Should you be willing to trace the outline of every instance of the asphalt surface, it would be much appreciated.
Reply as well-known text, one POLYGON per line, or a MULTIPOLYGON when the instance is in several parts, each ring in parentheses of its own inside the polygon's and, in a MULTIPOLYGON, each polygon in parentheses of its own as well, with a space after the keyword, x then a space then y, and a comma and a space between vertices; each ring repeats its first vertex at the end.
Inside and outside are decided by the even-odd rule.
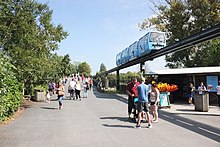
POLYGON ((159 109, 159 122, 154 124, 152 129, 147 128, 147 123, 141 123, 142 129, 134 129, 135 123, 127 118, 127 96, 118 94, 108 94, 100 93, 94 88, 93 90, 88 92, 88 98, 82 98, 82 101, 69 100, 69 94, 66 93, 65 99, 63 100, 64 106, 62 110, 58 110, 58 101, 54 99, 50 103, 36 102, 28 108, 25 111, 19 118, 7 125, 0 128, 0 147, 74 147, 144 147, 148 146, 155 147, 194 147, 198 146, 203 147, 220 147, 220 109, 217 107, 211 106, 208 112, 200 112, 194 111, 194 106, 186 104, 172 104, 170 109, 159 109))

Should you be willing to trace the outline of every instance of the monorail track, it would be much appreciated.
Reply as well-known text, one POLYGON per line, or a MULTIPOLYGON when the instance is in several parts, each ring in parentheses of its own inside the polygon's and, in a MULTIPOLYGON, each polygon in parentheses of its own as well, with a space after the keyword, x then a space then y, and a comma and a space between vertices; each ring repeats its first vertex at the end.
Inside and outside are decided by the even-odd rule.
POLYGON ((144 55, 128 62, 116 67, 109 70, 103 73, 100 74, 102 75, 106 75, 115 71, 119 72, 119 70, 132 66, 137 64, 142 63, 146 61, 155 59, 156 58, 167 54, 176 52, 184 50, 199 44, 218 37, 220 36, 220 24, 218 24, 201 32, 194 35, 192 35, 186 38, 168 46, 154 52, 149 54, 144 55))

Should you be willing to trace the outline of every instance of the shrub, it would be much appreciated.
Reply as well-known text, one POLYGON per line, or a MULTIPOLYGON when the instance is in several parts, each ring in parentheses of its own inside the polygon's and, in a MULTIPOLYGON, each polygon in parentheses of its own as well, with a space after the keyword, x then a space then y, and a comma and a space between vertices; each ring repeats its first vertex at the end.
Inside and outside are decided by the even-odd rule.
POLYGON ((15 75, 16 71, 16 68, 9 62, 8 58, 3 58, 3 57, 0 53, 0 121, 3 121, 17 110, 21 103, 22 97, 22 86, 18 81, 15 75))

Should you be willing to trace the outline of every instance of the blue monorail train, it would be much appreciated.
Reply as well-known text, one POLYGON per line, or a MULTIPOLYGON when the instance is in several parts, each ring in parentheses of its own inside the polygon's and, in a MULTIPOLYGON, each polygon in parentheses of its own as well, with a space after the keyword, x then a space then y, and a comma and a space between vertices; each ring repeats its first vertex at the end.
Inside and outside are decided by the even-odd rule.
POLYGON ((132 44, 128 47, 126 48, 121 52, 116 55, 116 65, 118 66, 134 59, 147 54, 151 53, 151 52, 165 47, 166 45, 166 39, 165 34, 164 32, 156 31, 150 31, 142 37, 137 41, 132 44))

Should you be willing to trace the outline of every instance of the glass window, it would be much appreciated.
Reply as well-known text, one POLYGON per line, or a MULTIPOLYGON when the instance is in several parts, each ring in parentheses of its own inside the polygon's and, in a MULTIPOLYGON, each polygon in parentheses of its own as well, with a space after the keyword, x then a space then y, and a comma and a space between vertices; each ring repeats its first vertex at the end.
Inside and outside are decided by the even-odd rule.
POLYGON ((151 32, 150 35, 150 42, 164 43, 165 43, 165 38, 163 33, 153 32, 151 32))

